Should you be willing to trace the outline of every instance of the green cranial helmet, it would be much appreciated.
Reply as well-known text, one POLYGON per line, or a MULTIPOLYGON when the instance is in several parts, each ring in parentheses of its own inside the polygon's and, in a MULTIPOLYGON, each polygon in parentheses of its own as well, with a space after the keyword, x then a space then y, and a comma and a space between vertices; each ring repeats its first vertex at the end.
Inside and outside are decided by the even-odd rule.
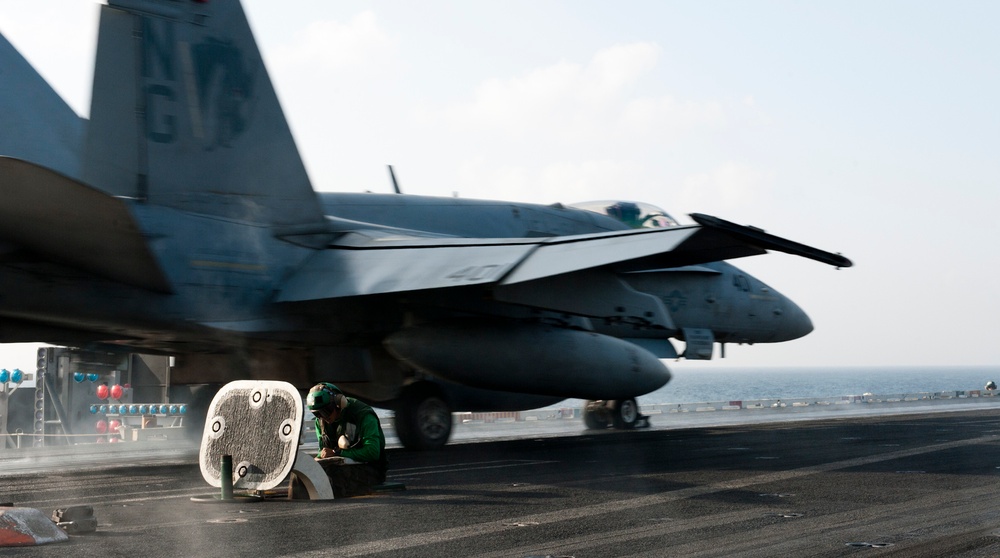
POLYGON ((324 382, 316 385, 311 388, 307 396, 306 401, 307 408, 312 411, 320 410, 334 404, 336 396, 342 396, 342 392, 333 383, 324 382))

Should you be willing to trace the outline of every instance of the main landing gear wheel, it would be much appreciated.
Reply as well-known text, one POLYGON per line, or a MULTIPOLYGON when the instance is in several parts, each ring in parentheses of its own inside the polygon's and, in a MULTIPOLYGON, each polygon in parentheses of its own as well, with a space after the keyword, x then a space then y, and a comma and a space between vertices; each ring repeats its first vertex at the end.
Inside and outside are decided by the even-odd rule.
POLYGON ((634 397, 629 399, 619 400, 610 402, 609 407, 612 407, 612 423, 616 429, 632 429, 635 427, 640 415, 638 405, 634 397))
POLYGON ((452 427, 452 418, 451 411, 440 389, 430 382, 420 382, 404 387, 396 408, 394 422, 397 435, 405 448, 413 450, 439 449, 447 443, 452 427))
POLYGON ((648 427, 649 423, 647 416, 641 414, 637 401, 633 398, 617 400, 606 400, 588 401, 584 408, 583 419, 587 428, 593 430, 607 429, 610 425, 617 429, 625 430, 648 427))

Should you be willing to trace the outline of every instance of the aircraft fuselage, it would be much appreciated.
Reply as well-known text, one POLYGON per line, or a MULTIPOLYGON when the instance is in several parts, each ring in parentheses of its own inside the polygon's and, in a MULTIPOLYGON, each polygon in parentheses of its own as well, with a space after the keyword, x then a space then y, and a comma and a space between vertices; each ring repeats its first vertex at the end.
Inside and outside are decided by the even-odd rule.
MULTIPOLYGON (((638 330, 630 324, 592 322, 594 330, 618 337, 635 338, 654 338, 683 337, 683 329, 710 330, 717 343, 762 343, 792 340, 808 334, 813 328, 809 318, 793 301, 748 273, 726 262, 713 262, 696 266, 619 274, 621 278, 635 290, 653 295, 661 300, 676 325, 675 330, 653 329, 638 330)), ((541 205, 495 201, 385 194, 319 193, 326 214, 338 218, 377 223, 381 225, 461 237, 495 238, 555 236, 623 230, 630 228, 620 221, 593 212, 560 205, 541 205)))

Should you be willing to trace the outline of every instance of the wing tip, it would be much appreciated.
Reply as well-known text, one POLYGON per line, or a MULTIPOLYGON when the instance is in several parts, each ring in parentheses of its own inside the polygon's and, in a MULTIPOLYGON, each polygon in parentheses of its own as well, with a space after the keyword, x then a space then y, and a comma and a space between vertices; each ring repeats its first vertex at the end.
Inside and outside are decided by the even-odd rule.
POLYGON ((837 268, 848 268, 853 266, 853 262, 842 254, 829 252, 767 233, 761 228, 740 225, 717 217, 699 213, 693 213, 688 215, 698 224, 704 227, 719 230, 736 237, 744 241, 762 248, 776 250, 821 262, 837 268))

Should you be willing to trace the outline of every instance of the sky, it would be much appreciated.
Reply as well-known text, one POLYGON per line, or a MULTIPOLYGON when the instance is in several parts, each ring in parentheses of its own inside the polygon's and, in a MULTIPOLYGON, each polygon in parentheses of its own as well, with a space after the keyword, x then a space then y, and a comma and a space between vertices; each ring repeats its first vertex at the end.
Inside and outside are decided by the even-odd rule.
MULTIPOLYGON (((386 164, 392 164, 406 193, 546 203, 625 198, 659 205, 685 223, 690 212, 707 213, 850 257, 856 266, 840 270, 780 252, 732 262, 796 301, 811 317, 816 331, 802 339, 778 344, 727 347, 727 359, 704 364, 755 367, 1000 365, 1000 344, 995 341, 1000 305, 993 283, 1000 275, 996 244, 1000 231, 1000 35, 994 31, 1000 8, 997 2, 845 1, 832 2, 642 1, 367 2, 316 0, 244 0, 243 4, 316 190, 391 192, 386 164)), ((88 115, 99 3, 86 0, 0 1, 0 30, 82 117, 88 115)), ((0 348, 0 367, 33 366, 33 348, 0 348)))

